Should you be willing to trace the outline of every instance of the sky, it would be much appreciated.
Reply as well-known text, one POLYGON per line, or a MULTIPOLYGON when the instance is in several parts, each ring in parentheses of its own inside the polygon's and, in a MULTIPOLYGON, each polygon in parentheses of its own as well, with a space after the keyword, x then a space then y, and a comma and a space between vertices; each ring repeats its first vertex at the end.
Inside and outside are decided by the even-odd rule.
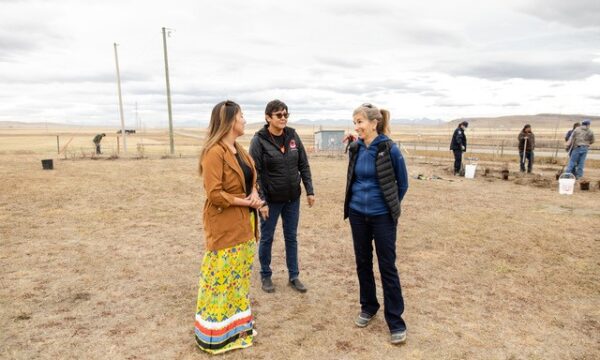
POLYGON ((162 27, 171 29, 167 40, 174 127, 208 121, 213 105, 228 98, 239 103, 248 122, 263 122, 265 103, 276 98, 288 103, 291 120, 351 119, 353 109, 365 102, 390 110, 393 119, 428 118, 446 120, 469 117, 548 113, 600 115, 600 0, 410 1, 386 0, 331 0, 273 1, 269 0, 169 1, 0 0, 0 121, 50 122, 89 125, 120 125, 113 42, 117 43, 126 127, 135 127, 137 118, 147 127, 168 127, 162 27))

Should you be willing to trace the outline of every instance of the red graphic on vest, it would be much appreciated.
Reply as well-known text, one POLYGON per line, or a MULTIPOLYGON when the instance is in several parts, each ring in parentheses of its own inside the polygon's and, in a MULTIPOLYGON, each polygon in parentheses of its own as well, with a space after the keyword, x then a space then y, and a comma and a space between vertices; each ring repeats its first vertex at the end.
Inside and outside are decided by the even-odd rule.
POLYGON ((294 139, 291 139, 289 145, 290 149, 295 149, 296 147, 296 143, 294 139))

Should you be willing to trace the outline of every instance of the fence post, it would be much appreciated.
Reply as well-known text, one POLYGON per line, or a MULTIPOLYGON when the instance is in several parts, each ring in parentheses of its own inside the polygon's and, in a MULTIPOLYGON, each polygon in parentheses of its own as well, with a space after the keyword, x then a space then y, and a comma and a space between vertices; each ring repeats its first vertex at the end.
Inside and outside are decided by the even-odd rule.
POLYGON ((57 142, 57 153, 60 154, 60 148, 59 135, 56 136, 57 142))
POLYGON ((121 153, 120 152, 120 140, 118 136, 116 137, 117 141, 117 154, 121 153))
POLYGON ((504 157, 503 156, 504 146, 504 141, 503 139, 501 145, 501 149, 500 158, 504 157))

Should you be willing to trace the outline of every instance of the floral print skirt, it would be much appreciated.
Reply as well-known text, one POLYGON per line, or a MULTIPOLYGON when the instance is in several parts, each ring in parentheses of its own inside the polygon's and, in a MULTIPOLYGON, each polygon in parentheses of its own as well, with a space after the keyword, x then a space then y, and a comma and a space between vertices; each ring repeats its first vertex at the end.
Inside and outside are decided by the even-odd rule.
MULTIPOLYGON (((251 270, 256 249, 256 241, 254 238, 230 248, 214 251, 207 251, 204 256, 201 268, 195 323, 195 339, 198 346, 204 351, 214 354, 226 352, 230 350, 248 347, 252 345, 253 317, 251 312, 249 294, 251 270)), ((254 224, 254 214, 251 214, 251 223, 254 224)))

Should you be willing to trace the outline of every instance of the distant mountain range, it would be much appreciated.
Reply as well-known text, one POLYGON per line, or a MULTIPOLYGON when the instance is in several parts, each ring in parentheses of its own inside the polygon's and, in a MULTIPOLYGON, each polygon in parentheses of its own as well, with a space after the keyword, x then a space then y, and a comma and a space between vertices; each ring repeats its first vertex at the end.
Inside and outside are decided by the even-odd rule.
POLYGON ((8 121, 0 121, 0 128, 33 128, 37 129, 42 128, 54 128, 75 127, 80 127, 80 125, 57 123, 33 122, 8 121))
MULTIPOLYGON (((317 125, 337 127, 341 127, 352 126, 352 119, 325 119, 317 120, 301 119, 296 121, 290 121, 290 125, 317 125)), ((431 126, 445 124, 446 122, 440 119, 418 118, 416 119, 392 119, 391 122, 392 125, 408 125, 431 126)))
POLYGON ((452 120, 448 124, 456 127, 461 121, 469 121, 469 127, 475 126, 485 128, 518 128, 522 127, 526 124, 530 124, 534 128, 557 128, 571 127, 573 123, 583 121, 585 118, 591 120, 593 126, 595 122, 600 128, 600 116, 594 116, 578 114, 559 114, 544 113, 535 115, 516 115, 496 117, 485 117, 463 118, 452 120))
MULTIPOLYGON (((409 119, 392 119, 391 125, 438 127, 436 126, 454 127, 464 120, 468 121, 470 127, 495 128, 518 128, 528 124, 535 128, 542 128, 569 127, 575 122, 580 122, 584 119, 589 119, 600 128, 600 116, 594 116, 578 114, 561 114, 544 113, 535 115, 515 115, 496 117, 476 117, 455 119, 448 122, 438 119, 421 118, 409 119)), ((0 128, 26 128, 30 129, 59 128, 99 127, 118 130, 120 126, 110 124, 106 125, 94 124, 84 125, 72 123, 53 123, 37 122, 33 123, 14 121, 0 121, 0 128)), ((290 121, 290 127, 300 127, 319 126, 325 128, 344 128, 353 127, 351 119, 321 119, 317 120, 301 119, 296 121, 290 121)), ((205 128, 209 122, 198 120, 180 120, 174 119, 174 128, 205 128)), ((259 128, 264 122, 248 123, 249 128, 259 128)), ((164 127, 148 126, 148 128, 162 128, 164 127)), ((126 128, 134 128, 130 126, 126 128)))

